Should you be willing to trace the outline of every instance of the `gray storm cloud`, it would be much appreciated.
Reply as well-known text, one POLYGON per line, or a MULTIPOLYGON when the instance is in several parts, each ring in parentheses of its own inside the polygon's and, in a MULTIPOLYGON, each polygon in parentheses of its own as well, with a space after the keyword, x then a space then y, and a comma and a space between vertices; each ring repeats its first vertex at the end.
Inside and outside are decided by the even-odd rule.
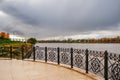
MULTIPOLYGON (((11 19, 11 25, 13 26, 17 26, 13 29, 11 29, 11 33, 13 31, 15 31, 22 34, 22 33, 26 31, 32 34, 34 33, 34 35, 39 34, 43 35, 42 36, 38 35, 36 36, 41 37, 57 36, 62 35, 69 35, 78 34, 84 32, 96 31, 105 30, 113 30, 111 29, 117 30, 119 29, 120 19, 120 0, 4 0, 0 2, 0 10, 10 16, 11 17, 6 17, 10 19, 11 19), (16 20, 18 20, 17 24, 16 25, 16 20), (33 29, 32 30, 29 28, 33 27, 33 29)), ((4 30, 9 31, 10 29, 9 25, 7 21, 4 21, 6 25, 0 25, 3 26, 4 26, 4 30)), ((0 23, 2 22, 1 20, 0 23)), ((0 28, 3 29, 2 27, 0 28)))

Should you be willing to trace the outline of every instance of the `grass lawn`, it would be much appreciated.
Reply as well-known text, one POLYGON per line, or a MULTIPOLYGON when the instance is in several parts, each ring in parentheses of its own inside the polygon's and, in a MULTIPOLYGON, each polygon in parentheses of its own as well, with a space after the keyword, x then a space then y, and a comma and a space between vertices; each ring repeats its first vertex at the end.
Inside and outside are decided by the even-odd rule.
POLYGON ((7 46, 7 47, 11 46, 15 46, 19 47, 23 45, 31 46, 31 44, 27 43, 27 44, 23 42, 19 41, 15 41, 7 40, 0 40, 0 47, 3 47, 7 46))
POLYGON ((18 45, 23 44, 23 42, 17 41, 5 40, 0 40, 0 46, 10 45, 10 46, 14 45, 18 45))

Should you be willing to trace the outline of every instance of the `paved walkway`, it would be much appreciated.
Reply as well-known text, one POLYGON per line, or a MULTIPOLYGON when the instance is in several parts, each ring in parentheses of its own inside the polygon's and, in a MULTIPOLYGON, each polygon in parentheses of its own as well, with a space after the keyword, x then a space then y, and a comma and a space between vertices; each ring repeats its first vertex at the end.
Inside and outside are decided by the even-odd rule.
POLYGON ((36 62, 27 61, 15 60, 0 60, 0 80, 94 80, 92 79, 91 78, 87 76, 74 71, 74 70, 67 69, 63 67, 52 65, 46 63, 36 62))

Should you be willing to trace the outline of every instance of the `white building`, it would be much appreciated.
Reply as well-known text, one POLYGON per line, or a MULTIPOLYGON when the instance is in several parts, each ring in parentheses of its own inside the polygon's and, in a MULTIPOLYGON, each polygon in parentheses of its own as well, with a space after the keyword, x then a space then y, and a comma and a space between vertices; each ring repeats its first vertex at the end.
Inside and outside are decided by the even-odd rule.
POLYGON ((21 41, 25 42, 27 40, 25 38, 17 35, 10 35, 10 39, 13 41, 21 41))

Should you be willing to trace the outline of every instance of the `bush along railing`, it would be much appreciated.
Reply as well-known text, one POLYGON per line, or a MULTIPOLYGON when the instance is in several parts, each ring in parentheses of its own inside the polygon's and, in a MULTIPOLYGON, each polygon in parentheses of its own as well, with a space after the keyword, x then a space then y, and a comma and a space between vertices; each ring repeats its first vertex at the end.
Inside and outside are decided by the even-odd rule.
POLYGON ((93 73, 104 78, 106 80, 120 80, 120 54, 107 53, 109 52, 105 51, 106 52, 100 51, 92 51, 87 49, 85 50, 80 49, 66 48, 61 48, 57 47, 59 48, 42 47, 37 46, 33 48, 33 52, 30 57, 30 59, 37 60, 41 60, 47 62, 54 62, 58 64, 58 65, 63 64, 68 65, 72 68, 76 67, 77 68, 84 69, 86 73, 93 73))

